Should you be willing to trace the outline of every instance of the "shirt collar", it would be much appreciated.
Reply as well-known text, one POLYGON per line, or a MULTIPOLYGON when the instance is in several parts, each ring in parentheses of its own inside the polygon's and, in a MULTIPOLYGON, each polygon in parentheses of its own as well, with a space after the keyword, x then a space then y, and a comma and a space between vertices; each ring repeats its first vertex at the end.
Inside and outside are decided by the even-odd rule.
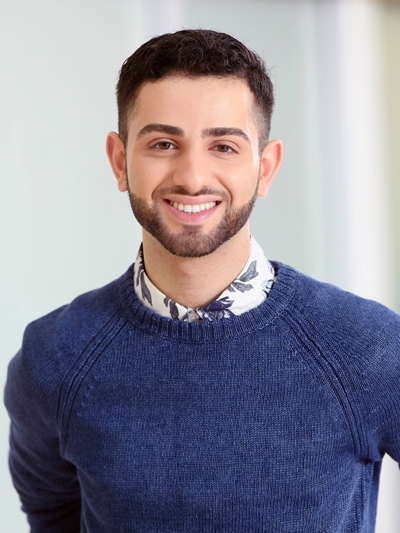
POLYGON ((235 280, 222 292, 218 298, 206 306, 195 308, 190 308, 173 301, 162 293, 150 280, 147 276, 144 267, 142 246, 140 247, 134 267, 134 287, 136 295, 144 306, 163 316, 179 320, 193 321, 212 320, 219 319, 241 314, 258 306, 266 299, 272 288, 275 278, 275 271, 255 239, 251 237, 251 245, 249 258, 243 269, 235 280))

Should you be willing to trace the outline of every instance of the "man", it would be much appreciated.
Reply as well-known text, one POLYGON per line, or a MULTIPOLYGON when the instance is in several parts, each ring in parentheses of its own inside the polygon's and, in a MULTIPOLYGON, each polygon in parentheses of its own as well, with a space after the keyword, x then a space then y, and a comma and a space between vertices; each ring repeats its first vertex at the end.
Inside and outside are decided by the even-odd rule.
POLYGON ((313 280, 280 263, 270 263, 249 232, 249 216, 257 196, 265 196, 282 158, 282 142, 268 139, 274 91, 261 59, 232 37, 211 31, 187 30, 154 38, 137 50, 122 66, 118 87, 119 133, 108 134, 107 153, 120 190, 128 192, 133 212, 143 229, 143 242, 135 263, 122 277, 103 288, 81 296, 68 305, 29 325, 20 351, 10 365, 5 397, 11 420, 10 470, 33 532, 288 532, 367 533, 374 530, 380 463, 385 452, 400 460, 400 317, 384 307, 313 280))

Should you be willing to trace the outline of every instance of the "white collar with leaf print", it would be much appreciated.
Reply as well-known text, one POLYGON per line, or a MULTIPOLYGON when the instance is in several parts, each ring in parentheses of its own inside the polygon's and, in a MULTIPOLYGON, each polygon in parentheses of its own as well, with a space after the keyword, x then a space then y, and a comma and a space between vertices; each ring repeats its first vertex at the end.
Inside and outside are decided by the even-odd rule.
POLYGON ((254 238, 251 238, 251 247, 249 259, 239 275, 222 293, 216 300, 203 307, 189 308, 171 300, 163 294, 155 287, 146 274, 143 262, 142 245, 140 247, 133 271, 135 293, 145 307, 165 317, 192 322, 196 321, 222 319, 241 314, 258 306, 267 298, 273 286, 275 278, 275 273, 271 264, 264 255, 263 251, 254 238))

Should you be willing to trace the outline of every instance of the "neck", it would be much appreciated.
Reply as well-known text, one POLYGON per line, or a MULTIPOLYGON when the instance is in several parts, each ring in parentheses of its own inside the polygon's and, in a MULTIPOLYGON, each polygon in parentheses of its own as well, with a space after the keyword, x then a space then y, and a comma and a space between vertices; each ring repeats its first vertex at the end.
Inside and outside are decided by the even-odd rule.
POLYGON ((206 305, 214 300, 226 289, 242 270, 250 255, 250 236, 247 224, 237 235, 225 243, 214 252, 203 257, 195 258, 178 257, 170 253, 153 237, 143 230, 143 251, 146 274, 155 286, 164 294, 179 304, 193 308, 206 305))

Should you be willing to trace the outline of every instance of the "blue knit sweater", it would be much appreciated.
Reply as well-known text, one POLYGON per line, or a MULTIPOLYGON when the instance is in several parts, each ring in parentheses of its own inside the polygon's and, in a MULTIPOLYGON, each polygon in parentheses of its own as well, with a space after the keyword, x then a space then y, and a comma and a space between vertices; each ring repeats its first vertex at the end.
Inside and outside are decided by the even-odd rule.
POLYGON ((256 309, 237 317, 204 323, 186 323, 160 317, 141 306, 132 288, 132 270, 106 287, 81 296, 72 303, 31 324, 26 331, 22 349, 10 364, 5 399, 11 418, 11 473, 34 533, 190 532, 262 533, 371 533, 374 529, 379 473, 384 452, 400 461, 400 317, 384 307, 303 276, 287 266, 275 264, 279 274, 270 297, 256 309))

